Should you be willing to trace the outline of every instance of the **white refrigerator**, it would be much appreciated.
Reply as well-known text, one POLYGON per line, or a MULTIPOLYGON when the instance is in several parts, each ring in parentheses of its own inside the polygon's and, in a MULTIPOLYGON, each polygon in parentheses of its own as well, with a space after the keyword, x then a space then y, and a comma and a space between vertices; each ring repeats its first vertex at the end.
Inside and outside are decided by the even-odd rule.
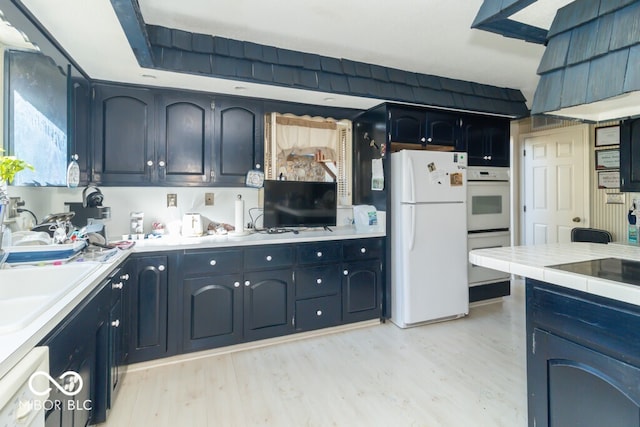
POLYGON ((391 321, 403 329, 425 323, 461 317, 468 314, 468 305, 466 199, 466 175, 467 153, 407 150, 391 153, 392 248, 391 321))

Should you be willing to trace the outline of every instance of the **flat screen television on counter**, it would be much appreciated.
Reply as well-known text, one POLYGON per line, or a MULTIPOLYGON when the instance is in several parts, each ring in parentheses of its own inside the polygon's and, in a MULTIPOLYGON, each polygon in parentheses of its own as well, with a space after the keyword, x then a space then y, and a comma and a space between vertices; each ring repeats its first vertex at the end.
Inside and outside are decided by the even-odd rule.
POLYGON ((275 181, 267 179, 264 183, 264 228, 270 229, 275 228, 298 227, 324 227, 336 225, 337 192, 337 184, 333 182, 275 181))

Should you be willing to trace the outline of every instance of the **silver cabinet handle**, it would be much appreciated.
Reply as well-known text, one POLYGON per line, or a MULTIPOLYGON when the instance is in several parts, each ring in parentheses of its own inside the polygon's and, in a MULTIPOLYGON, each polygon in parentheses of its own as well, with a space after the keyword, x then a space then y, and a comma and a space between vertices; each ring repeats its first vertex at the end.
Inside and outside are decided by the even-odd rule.
POLYGON ((423 137, 419 140, 424 143, 425 141, 426 143, 426 138, 423 137))
POLYGON ((234 283, 234 287, 238 288, 240 285, 241 284, 237 281, 235 282, 234 283))
POLYGON ((111 322, 111 324, 112 326, 116 328, 120 326, 120 321, 121 320, 117 319, 111 322))
POLYGON ((148 160, 147 162, 147 166, 152 167, 154 163, 152 160, 148 160))
POLYGON ((251 284, 249 280, 246 280, 248 281, 244 281, 246 282, 244 283, 246 287, 250 286, 250 284, 251 284))
POLYGON ((364 254, 365 252, 366 254, 366 248, 362 247, 360 250, 360 252, 364 254))
POLYGON ((261 164, 257 163, 255 166, 256 169, 260 169, 261 168, 261 164))
POLYGON ((319 277, 316 281, 316 282, 318 285, 322 284, 322 279, 320 278, 319 277))
POLYGON ((158 268, 158 270, 162 272, 163 271, 165 270, 165 266, 163 265, 159 265, 158 268))
POLYGON ((317 257, 319 257, 319 258, 323 256, 323 253, 320 251, 317 252, 317 257))
POLYGON ((128 273, 127 274, 121 275, 120 278, 122 280, 128 281, 130 277, 128 273))
POLYGON ((161 167, 165 167, 166 165, 167 164, 163 161, 159 161, 158 166, 161 167))
POLYGON ((214 266, 218 263, 217 262, 215 259, 211 259, 213 260, 210 260, 209 264, 212 266, 214 266))
POLYGON ((349 271, 348 270, 344 270, 343 273, 343 275, 347 276, 349 273, 349 271))
POLYGON ((322 310, 317 310, 316 313, 317 316, 321 316, 323 314, 322 310))
POLYGON ((119 282, 117 283, 113 283, 112 285, 112 289, 123 289, 123 282, 119 282))
POLYGON ((266 256, 266 260, 268 261, 272 261, 272 259, 273 259, 271 255, 267 255, 269 256, 266 256))

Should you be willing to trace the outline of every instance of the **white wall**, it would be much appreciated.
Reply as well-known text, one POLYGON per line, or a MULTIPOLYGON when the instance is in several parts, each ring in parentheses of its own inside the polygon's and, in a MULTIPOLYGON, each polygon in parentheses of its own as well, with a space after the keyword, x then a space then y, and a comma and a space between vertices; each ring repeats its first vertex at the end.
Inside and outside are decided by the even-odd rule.
MULTIPOLYGON (((205 216, 204 227, 211 221, 234 224, 234 203, 238 194, 242 195, 245 209, 245 224, 250 221, 249 209, 259 207, 261 190, 246 187, 232 188, 206 187, 191 188, 177 187, 99 187, 104 196, 103 205, 111 208, 111 218, 106 224, 109 239, 116 240, 129 233, 129 217, 131 212, 144 212, 144 232, 151 233, 151 223, 158 221, 166 224, 176 221, 180 224, 183 213, 196 212, 205 216), (166 193, 177 193, 178 208, 166 208, 166 193), (214 193, 214 206, 204 206, 205 191, 214 193)), ((40 221, 48 214, 69 211, 64 202, 82 202, 83 187, 73 189, 54 187, 18 187, 10 186, 9 190, 11 197, 21 197, 26 203, 25 208, 33 211, 40 221)), ((337 225, 351 224, 352 211, 350 207, 338 208, 337 225)), ((20 219, 20 228, 28 227, 31 217, 28 213, 22 213, 20 219)), ((253 210, 252 214, 255 219, 263 211, 253 210)), ((257 223, 258 227, 262 227, 261 218, 257 223)))

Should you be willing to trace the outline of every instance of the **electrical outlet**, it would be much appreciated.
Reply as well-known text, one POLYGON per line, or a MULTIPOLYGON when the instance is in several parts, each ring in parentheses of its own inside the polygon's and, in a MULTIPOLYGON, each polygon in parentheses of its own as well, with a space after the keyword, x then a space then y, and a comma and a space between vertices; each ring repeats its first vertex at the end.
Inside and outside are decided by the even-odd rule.
POLYGON ((213 206, 214 204, 214 193, 205 193, 205 206, 213 206))
POLYGON ((175 193, 167 193, 167 207, 177 207, 177 194, 175 193))

